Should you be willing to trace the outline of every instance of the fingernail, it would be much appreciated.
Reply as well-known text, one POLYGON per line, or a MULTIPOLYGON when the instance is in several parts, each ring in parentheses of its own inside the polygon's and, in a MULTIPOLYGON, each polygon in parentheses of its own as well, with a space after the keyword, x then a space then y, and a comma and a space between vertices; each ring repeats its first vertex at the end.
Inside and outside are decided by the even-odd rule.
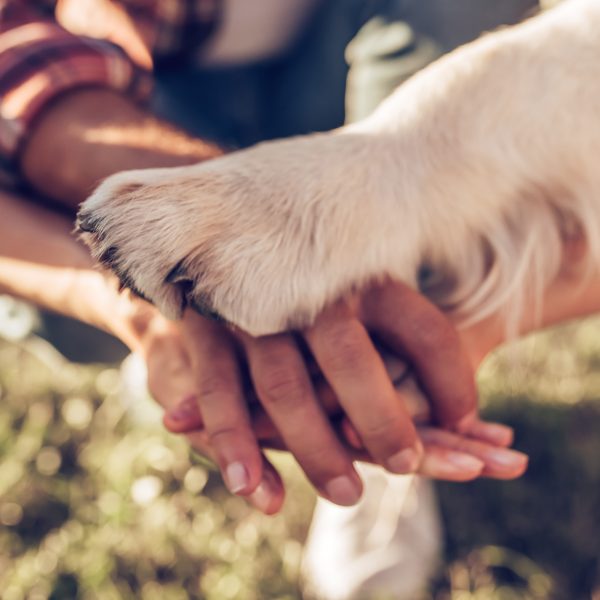
POLYGON ((491 423, 476 420, 468 427, 463 429, 462 432, 470 437, 474 437, 497 445, 506 446, 512 444, 514 436, 514 432, 511 427, 497 423, 491 423))
POLYGON ((427 474, 427 476, 439 479, 464 480, 470 480, 480 475, 484 468, 484 463, 480 460, 464 453, 449 451, 444 451, 441 455, 430 453, 426 453, 422 465, 422 472, 427 474))
POLYGON ((499 424, 495 424, 483 423, 474 433, 485 439, 487 439, 495 443, 502 445, 508 445, 512 444, 514 437, 514 431, 510 427, 499 424))
POLYGON ((361 496, 361 490, 359 485, 354 480, 347 476, 339 476, 326 483, 324 487, 327 497, 336 504, 344 506, 351 506, 357 503, 361 496))
POLYGON ((196 398, 192 396, 185 399, 175 407, 167 412, 170 419, 178 422, 182 422, 197 418, 199 415, 199 411, 196 398))
POLYGON ((239 462, 235 462, 228 465, 225 472, 225 480, 228 488, 233 494, 237 494, 244 490, 248 486, 249 480, 249 475, 245 466, 239 462))
POLYGON ((271 507, 276 494, 275 482, 271 473, 265 470, 263 474, 263 478, 253 493, 248 496, 248 500, 259 510, 264 513, 268 514, 272 512, 271 507))
POLYGON ((521 468, 527 464, 528 460, 528 456, 520 452, 512 450, 502 449, 493 449, 486 452, 486 457, 495 465, 500 468, 507 469, 516 469, 521 468))
POLYGON ((415 472, 418 468, 421 460, 418 452, 412 448, 408 448, 398 452, 387 460, 386 463, 387 469, 392 472, 398 474, 403 474, 415 472))
MULTIPOLYGON (((481 471, 485 465, 481 460, 466 454, 454 452, 447 452, 445 456, 445 460, 440 462, 448 462, 458 470, 463 471, 481 471)), ((448 470, 452 470, 449 464, 448 466, 448 470)))

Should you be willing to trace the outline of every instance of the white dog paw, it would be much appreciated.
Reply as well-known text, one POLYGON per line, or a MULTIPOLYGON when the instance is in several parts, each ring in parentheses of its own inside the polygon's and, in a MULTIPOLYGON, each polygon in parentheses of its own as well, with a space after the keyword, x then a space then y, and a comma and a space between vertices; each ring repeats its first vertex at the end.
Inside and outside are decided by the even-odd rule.
POLYGON ((265 144, 200 165, 184 168, 125 172, 107 179, 83 205, 77 222, 95 257, 117 274, 124 285, 156 304, 167 316, 178 317, 186 305, 219 316, 253 334, 265 334, 308 325, 326 304, 373 278, 391 274, 389 269, 406 281, 415 281, 417 247, 409 232, 404 233, 406 253, 401 259, 393 241, 398 238, 397 211, 390 206, 389 182, 377 177, 372 154, 382 154, 378 139, 367 139, 356 133, 340 132, 265 144))

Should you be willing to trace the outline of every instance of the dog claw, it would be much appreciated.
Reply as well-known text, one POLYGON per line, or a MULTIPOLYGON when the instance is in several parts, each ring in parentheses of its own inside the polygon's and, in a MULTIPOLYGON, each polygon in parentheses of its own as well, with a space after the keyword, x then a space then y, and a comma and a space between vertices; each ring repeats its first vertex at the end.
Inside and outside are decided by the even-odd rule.
POLYGON ((184 259, 182 259, 172 268, 167 275, 165 279, 165 283, 172 284, 180 283, 190 281, 190 278, 184 265, 184 259))
POLYGON ((80 214, 76 221, 76 230, 81 233, 95 233, 98 228, 98 222, 94 219, 89 216, 84 216, 80 214))

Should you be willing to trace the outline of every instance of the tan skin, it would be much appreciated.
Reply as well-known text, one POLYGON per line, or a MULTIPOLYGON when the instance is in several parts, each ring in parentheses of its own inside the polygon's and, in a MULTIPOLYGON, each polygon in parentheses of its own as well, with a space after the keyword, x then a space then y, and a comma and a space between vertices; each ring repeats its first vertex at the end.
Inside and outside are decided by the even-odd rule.
MULTIPOLYGON (((319 400, 321 389, 314 389, 295 338, 287 335, 251 340, 245 336, 234 337, 229 331, 190 312, 180 324, 168 322, 146 304, 117 292, 111 279, 93 270, 86 252, 68 233, 68 221, 48 232, 49 217, 35 213, 28 236, 8 218, 3 220, 25 243, 1 249, 0 284, 6 291, 107 329, 144 356, 148 364, 151 392, 166 409, 186 398, 196 397, 205 430, 190 434, 191 444, 208 449, 219 465, 231 490, 249 497, 266 512, 275 511, 284 493, 278 478, 262 454, 251 425, 241 371, 239 348, 250 367, 254 389, 281 436, 281 445, 290 448, 321 494, 340 504, 352 504, 360 494, 360 482, 351 461, 355 456, 333 431, 319 400), (50 236, 54 251, 45 250, 42 240, 50 236)), ((303 337, 373 460, 398 472, 418 471, 434 477, 459 480, 471 479, 483 473, 504 478, 521 475, 527 462, 523 455, 501 448, 511 443, 511 431, 498 425, 483 425, 476 417, 476 394, 472 373, 473 357, 489 351, 488 330, 459 339, 451 323, 423 298, 395 283, 327 309, 303 337), (417 431, 400 397, 393 388, 367 332, 373 327, 390 338, 418 375, 431 400, 435 422, 461 433, 436 445, 417 431), (468 446, 477 437, 493 453, 506 453, 502 472, 468 446), (392 458, 408 448, 414 452, 396 460, 392 458)), ((107 90, 91 89, 66 94, 44 113, 24 150, 21 167, 35 189, 74 209, 103 177, 122 169, 188 164, 220 155, 217 147, 191 138, 156 119, 117 94, 107 90)), ((27 205, 5 194, 1 201, 12 205, 13 215, 27 205)), ((40 207, 26 207, 30 218, 40 207)))

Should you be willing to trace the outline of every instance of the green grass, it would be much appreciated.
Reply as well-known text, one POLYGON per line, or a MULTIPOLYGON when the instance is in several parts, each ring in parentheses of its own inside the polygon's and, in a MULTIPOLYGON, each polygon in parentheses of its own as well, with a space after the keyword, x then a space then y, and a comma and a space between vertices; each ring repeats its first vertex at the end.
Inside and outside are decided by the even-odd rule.
MULTIPOLYGON (((271 519, 250 510, 242 500, 228 496, 217 475, 192 459, 184 442, 166 434, 154 422, 132 425, 119 397, 118 373, 113 368, 76 366, 60 359, 46 344, 34 338, 20 344, 0 342, 0 594, 1 600, 78 598, 172 600, 191 598, 261 600, 301 598, 298 577, 300 554, 315 497, 289 458, 276 457, 285 473, 289 491, 284 513, 271 519)), ((516 482, 482 481, 467 485, 440 485, 441 503, 447 527, 446 559, 431 593, 432 600, 542 599, 577 600, 600 596, 600 321, 591 321, 527 340, 509 355, 496 355, 481 372, 481 390, 487 413, 517 428, 517 446, 532 455, 528 475, 516 482)))

